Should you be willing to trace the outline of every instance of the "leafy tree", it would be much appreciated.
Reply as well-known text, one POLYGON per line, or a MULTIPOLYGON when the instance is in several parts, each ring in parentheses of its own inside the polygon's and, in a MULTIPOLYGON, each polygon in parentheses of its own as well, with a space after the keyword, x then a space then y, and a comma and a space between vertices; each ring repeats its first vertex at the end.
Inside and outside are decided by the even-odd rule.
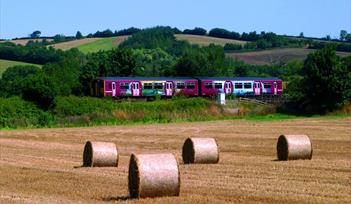
POLYGON ((133 27, 129 27, 131 28, 121 30, 119 31, 115 31, 114 34, 116 36, 131 35, 140 31, 141 29, 133 27))
POLYGON ((65 51, 63 57, 57 62, 53 63, 49 63, 43 66, 42 69, 46 75, 52 78, 53 82, 58 85, 58 94, 62 96, 73 94, 79 95, 81 91, 81 87, 79 82, 80 68, 84 63, 85 57, 78 49, 74 48, 67 51, 65 51))
POLYGON ((261 39, 257 41, 257 47, 258 49, 262 49, 271 48, 272 47, 272 43, 271 43, 268 41, 264 39, 261 39))
POLYGON ((81 32, 79 31, 78 30, 75 36, 78 40, 79 39, 83 38, 83 36, 81 32))
POLYGON ((233 68, 230 60, 226 58, 222 47, 218 46, 211 45, 208 47, 198 48, 194 48, 185 53, 178 61, 175 67, 175 70, 178 76, 228 76, 232 75, 233 68))
POLYGON ((58 34, 54 36, 53 41, 56 43, 64 41, 66 37, 64 37, 66 36, 62 34, 58 34))
POLYGON ((347 42, 351 42, 351 34, 349 32, 345 37, 345 39, 347 42))
POLYGON ((110 59, 110 70, 105 74, 112 76, 130 76, 135 75, 136 60, 133 56, 133 52, 132 49, 126 48, 122 48, 118 49, 114 49, 111 54, 110 59))
POLYGON ((82 66, 81 66, 79 78, 80 83, 82 87, 82 91, 85 95, 89 95, 90 93, 90 82, 97 77, 102 76, 107 76, 109 75, 105 73, 109 66, 107 62, 109 62, 110 51, 99 51, 99 52, 87 55, 87 62, 82 66))
POLYGON ((109 29, 107 29, 103 31, 101 32, 102 31, 98 31, 94 34, 92 35, 95 37, 111 37, 115 34, 109 29))
POLYGON ((341 30, 340 33, 340 38, 338 38, 342 41, 344 41, 346 38, 347 34, 348 34, 346 30, 341 30))
POLYGON ((228 51, 233 50, 241 50, 243 48, 242 45, 238 44, 230 43, 226 43, 224 47, 224 50, 228 51))
POLYGON ((58 91, 57 92, 57 87, 55 83, 53 82, 51 78, 43 74, 38 74, 40 75, 35 75, 27 77, 24 82, 23 99, 36 103, 41 109, 46 110, 55 106, 55 97, 58 91))
POLYGON ((161 76, 174 75, 173 68, 175 64, 175 57, 174 57, 163 50, 159 48, 155 48, 157 49, 134 49, 133 52, 133 57, 135 58, 136 62, 135 75, 140 76, 161 76))
POLYGON ((41 31, 37 30, 35 31, 29 35, 31 38, 39 38, 41 34, 41 31))
POLYGON ((231 32, 225 29, 217 28, 215 28, 209 31, 209 36, 217 37, 221 38, 234 39, 240 39, 240 34, 235 32, 231 32))
POLYGON ((124 42, 120 44, 120 47, 137 48, 153 49, 160 48, 165 51, 172 55, 179 56, 184 52, 192 46, 186 41, 177 41, 174 35, 173 29, 169 27, 156 27, 152 28, 144 29, 139 32, 134 34, 124 42))
POLYGON ((304 77, 298 79, 288 87, 288 94, 289 92, 292 107, 298 110, 304 111, 304 113, 311 114, 317 113, 322 114, 340 107, 351 100, 351 56, 343 59, 336 55, 335 46, 329 45, 322 49, 308 55, 308 56, 304 63, 302 70, 302 76, 304 77))
POLYGON ((331 39, 330 35, 326 35, 325 40, 330 41, 331 39))
POLYGON ((193 29, 185 29, 183 32, 183 34, 200 35, 206 35, 207 32, 204 28, 196 27, 193 29))
POLYGON ((300 31, 299 38, 304 38, 304 34, 305 33, 301 32, 300 31))
POLYGON ((33 75, 35 75, 41 72, 40 68, 36 66, 27 65, 23 66, 24 65, 20 65, 16 66, 10 67, 3 73, 1 80, 0 78, 1 84, 1 88, 0 93, 1 91, 1 96, 7 97, 15 95, 22 95, 24 85, 23 82, 26 77, 33 75))

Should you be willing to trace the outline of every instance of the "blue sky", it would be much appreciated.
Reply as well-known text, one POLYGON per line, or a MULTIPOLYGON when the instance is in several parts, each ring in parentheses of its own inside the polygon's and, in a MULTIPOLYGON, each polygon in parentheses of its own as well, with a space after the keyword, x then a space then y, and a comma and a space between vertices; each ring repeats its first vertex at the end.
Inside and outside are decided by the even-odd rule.
POLYGON ((324 37, 328 34, 332 37, 339 37, 340 30, 344 29, 351 33, 351 0, 212 0, 127 0, 11 0, 0 0, 0 38, 6 38, 23 37, 35 30, 40 30, 43 36, 51 36, 57 34, 74 35, 77 30, 81 31, 84 35, 109 28, 114 31, 133 26, 141 28, 152 27, 158 25, 167 25, 181 29, 202 27, 208 30, 215 27, 219 27, 238 32, 263 31, 271 31, 279 34, 298 35, 303 31, 305 36, 324 37))

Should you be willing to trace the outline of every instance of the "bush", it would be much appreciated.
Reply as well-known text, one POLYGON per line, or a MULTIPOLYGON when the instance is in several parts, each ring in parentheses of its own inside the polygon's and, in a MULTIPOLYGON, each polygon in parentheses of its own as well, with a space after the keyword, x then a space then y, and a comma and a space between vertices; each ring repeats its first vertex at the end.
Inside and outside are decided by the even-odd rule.
POLYGON ((40 75, 32 76, 26 78, 23 83, 24 83, 23 94, 23 99, 34 102, 35 103, 41 108, 44 110, 48 110, 49 108, 53 108, 55 105, 55 98, 58 92, 57 84, 53 83, 53 79, 45 75, 41 74, 40 75))
POLYGON ((48 126, 53 123, 53 118, 50 114, 43 111, 37 108, 33 103, 25 101, 18 97, 12 97, 7 99, 3 98, 0 98, 0 128, 8 127, 12 128, 23 127, 39 127, 48 126))
POLYGON ((224 47, 224 50, 228 51, 241 50, 243 48, 242 45, 238 44, 228 43, 226 43, 224 47))

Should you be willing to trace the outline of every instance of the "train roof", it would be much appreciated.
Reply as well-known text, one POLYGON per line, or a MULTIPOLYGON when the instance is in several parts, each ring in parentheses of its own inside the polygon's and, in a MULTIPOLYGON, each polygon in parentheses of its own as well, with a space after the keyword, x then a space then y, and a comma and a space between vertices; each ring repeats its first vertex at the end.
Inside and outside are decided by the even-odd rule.
POLYGON ((276 77, 196 77, 197 79, 202 80, 216 80, 220 81, 224 80, 241 81, 245 81, 262 80, 282 80, 276 77))
POLYGON ((195 78, 191 77, 137 77, 139 76, 133 77, 121 77, 115 76, 117 77, 99 77, 96 79, 107 80, 171 80, 169 79, 176 80, 196 80, 195 78))
POLYGON ((138 77, 140 76, 132 77, 123 77, 115 76, 113 77, 99 77, 96 79, 105 80, 160 80, 164 81, 169 80, 214 80, 223 81, 227 80, 236 81, 244 81, 263 80, 282 80, 276 77, 138 77))

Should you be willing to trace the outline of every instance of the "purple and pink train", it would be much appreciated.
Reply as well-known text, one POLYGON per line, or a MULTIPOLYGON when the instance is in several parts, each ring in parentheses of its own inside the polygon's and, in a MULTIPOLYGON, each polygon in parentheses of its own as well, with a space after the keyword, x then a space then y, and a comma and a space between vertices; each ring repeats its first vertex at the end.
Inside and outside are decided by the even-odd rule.
POLYGON ((278 96, 282 95, 283 88, 282 85, 282 80, 277 78, 242 77, 164 77, 99 77, 91 83, 91 95, 100 97, 109 96, 117 98, 130 97, 154 97, 157 95, 164 97, 171 97, 175 95, 196 96, 213 96, 219 93, 224 93, 229 95, 242 96, 259 96, 263 95, 278 96))

